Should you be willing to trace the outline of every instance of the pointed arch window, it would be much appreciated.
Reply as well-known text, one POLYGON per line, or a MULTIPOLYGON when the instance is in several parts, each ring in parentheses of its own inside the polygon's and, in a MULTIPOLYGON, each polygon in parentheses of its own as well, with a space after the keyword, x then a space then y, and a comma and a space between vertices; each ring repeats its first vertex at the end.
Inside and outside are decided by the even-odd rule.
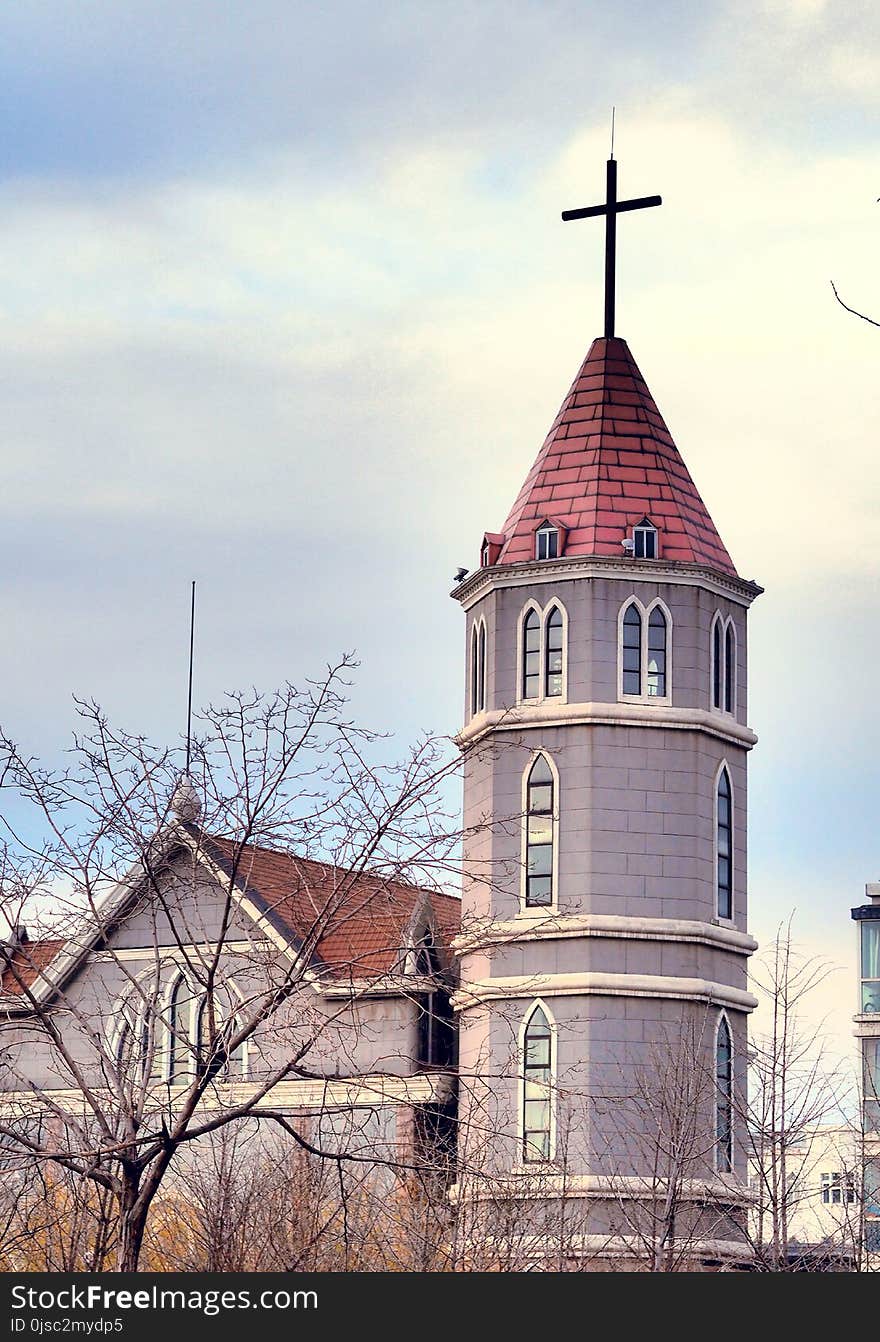
POLYGON ((712 683, 713 707, 720 710, 722 706, 722 691, 723 671, 722 648, 722 620, 717 616, 713 624, 712 639, 712 683))
POLYGON ((486 688, 487 660, 486 625, 482 620, 479 625, 478 640, 478 711, 483 712, 486 707, 486 688))
POLYGON ((732 616, 725 619, 717 613, 712 626, 711 659, 711 699, 713 709, 731 714, 736 713, 737 666, 736 647, 736 629, 732 616))
POLYGON ((526 787, 525 884, 525 903, 527 907, 541 907, 553 905, 554 843, 554 778, 545 755, 539 755, 532 765, 528 775, 526 787))
POLYGON ((623 694, 640 696, 642 692, 642 615, 638 606, 632 601, 624 613, 622 638, 623 694))
POLYGON ((719 1172, 728 1173, 732 1171, 733 1165, 733 1058, 731 1033, 726 1015, 721 1015, 719 1022, 716 1040, 715 1070, 716 1074, 716 1166, 719 1172))
POLYGON ((724 658, 725 679, 724 698, 724 707, 726 713, 734 713, 735 691, 735 636, 732 622, 728 622, 725 631, 724 643, 725 647, 724 658))
POLYGON ((536 1004, 527 1020, 523 1034, 522 1053, 523 1095, 522 1130, 522 1155, 524 1163, 549 1161, 552 1151, 552 1029, 543 1008, 536 1004))
POLYGON ((486 710, 487 647, 486 624, 482 619, 472 627, 471 644, 471 714, 475 715, 486 710))
POLYGON ((540 692, 541 666, 541 619, 536 609, 530 608, 525 617, 523 624, 522 657, 522 699, 538 699, 540 692))
POLYGON ((545 697, 557 697, 562 695, 563 687, 563 645, 564 641, 563 618, 559 607, 554 605, 547 618, 545 626, 545 697))
POLYGON ((728 772, 725 766, 718 776, 716 802, 716 866, 717 914, 719 918, 731 919, 733 915, 733 838, 732 815, 732 791, 728 772))
POLYGON ((169 1001, 168 1016, 169 1064, 168 1079, 171 1084, 182 1084, 190 1073, 190 1055, 188 1029, 191 1000, 191 994, 186 980, 181 976, 176 981, 169 1001))
POLYGON ((667 623, 665 615, 658 605, 651 610, 648 622, 647 683, 647 692, 650 697, 666 697, 667 675, 667 623))

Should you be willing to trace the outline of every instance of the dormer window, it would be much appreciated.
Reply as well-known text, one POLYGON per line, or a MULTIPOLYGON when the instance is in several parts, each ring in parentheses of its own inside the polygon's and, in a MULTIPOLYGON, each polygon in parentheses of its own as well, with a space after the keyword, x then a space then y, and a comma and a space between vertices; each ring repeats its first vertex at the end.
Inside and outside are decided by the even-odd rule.
POLYGON ((536 560, 547 560, 557 558, 559 553, 559 533, 557 528, 548 524, 543 524, 536 533, 536 560))
POLYGON ((489 566, 489 544, 488 540, 484 540, 481 548, 480 557, 480 563, 481 567, 485 567, 489 566))
POLYGON ((658 555, 658 531, 646 516, 633 530, 633 558, 638 559, 656 559, 658 555))

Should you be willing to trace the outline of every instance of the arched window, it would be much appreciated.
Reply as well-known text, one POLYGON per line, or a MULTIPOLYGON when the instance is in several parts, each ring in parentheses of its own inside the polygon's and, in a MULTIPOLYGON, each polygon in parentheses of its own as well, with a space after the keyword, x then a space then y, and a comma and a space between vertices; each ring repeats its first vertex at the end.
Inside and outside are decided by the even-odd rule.
POLYGON ((169 1003, 168 1019, 169 1057, 168 1081, 172 1084, 182 1084, 190 1073, 190 1052, 188 1034, 190 1003, 191 997, 189 988, 184 978, 180 977, 173 988, 169 1003))
POLYGON ((522 1153, 524 1162, 548 1161, 551 1157, 552 1054, 552 1031, 546 1015, 540 1006, 535 1006, 527 1020, 523 1035, 522 1056, 523 1091, 522 1136, 523 1142, 522 1153))
POLYGON ((473 716, 486 709, 486 683, 487 643, 485 622, 481 620, 472 627, 471 650, 471 712, 473 716))
POLYGON ((478 641, 478 712, 484 711, 486 706, 486 628, 485 623, 481 621, 479 626, 478 641))
POLYGON ((623 624, 622 652, 623 690, 624 695, 640 695, 642 682, 641 678, 642 650, 642 617, 638 606, 633 602, 628 607, 624 615, 623 624))
POLYGON ((525 903, 530 907, 550 906, 553 901, 553 859, 554 791, 553 775, 547 760, 543 755, 538 755, 528 774, 526 808, 525 903))
POLYGON ((550 697, 561 696, 563 685, 563 618, 559 607, 553 606, 546 621, 545 628, 545 696, 550 697))
POLYGON ((722 706, 722 684, 723 670, 722 647, 722 621, 719 616, 714 621, 712 633, 712 691, 713 707, 720 710, 722 706))
POLYGON ((730 1173, 733 1167, 733 1071, 732 1040, 729 1026, 726 1016, 722 1014, 719 1021, 716 1043, 716 1166, 719 1172, 730 1173))
POLYGON ((732 794, 729 776, 726 767, 721 770, 718 778, 716 804, 716 849, 717 891, 717 913, 719 917, 729 919, 733 917, 733 863, 732 834, 732 794))
POLYGON ((538 613, 534 608, 530 608, 525 617, 523 627, 522 658, 522 699, 535 699, 539 697, 540 689, 540 662, 541 622, 538 613))
POLYGON ((667 623, 664 613, 658 605, 651 610, 648 623, 647 686, 647 694, 652 697, 665 697, 667 681, 667 623))
POLYGON ((735 634, 732 622, 728 622, 725 632, 725 652, 724 656, 725 674, 724 706, 726 713, 733 713, 735 701, 735 634))

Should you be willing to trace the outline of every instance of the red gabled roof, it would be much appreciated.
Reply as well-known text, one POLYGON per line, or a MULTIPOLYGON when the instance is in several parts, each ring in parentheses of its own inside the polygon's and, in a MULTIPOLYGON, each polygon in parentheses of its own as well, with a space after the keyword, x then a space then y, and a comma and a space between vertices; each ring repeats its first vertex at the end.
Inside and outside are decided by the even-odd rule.
POLYGON ((659 558, 664 561, 698 563, 736 577, 736 570, 624 339, 595 339, 504 525, 504 542, 497 564, 509 564, 535 559, 535 529, 540 521, 552 515, 568 528, 563 555, 625 557, 621 542, 646 515, 659 530, 659 558))
POLYGON ((407 943, 407 927, 418 903, 428 900, 444 946, 459 929, 460 901, 452 896, 264 848, 237 845, 228 839, 200 836, 206 850, 230 874, 237 857, 236 879, 240 889, 257 897, 271 917, 298 944, 306 943, 320 963, 335 975, 358 979, 402 970, 407 943))
MULTIPOLYGON (((281 852, 205 835, 191 825, 185 827, 210 858, 230 877, 234 873, 238 889, 250 895, 278 930, 298 948, 305 943, 316 967, 338 978, 367 979, 402 971, 409 942, 409 924, 418 904, 427 901, 432 911, 440 945, 447 949, 460 924, 460 901, 455 897, 281 852)), ((23 942, 13 953, 0 974, 0 992, 20 997, 67 943, 59 938, 23 942)))

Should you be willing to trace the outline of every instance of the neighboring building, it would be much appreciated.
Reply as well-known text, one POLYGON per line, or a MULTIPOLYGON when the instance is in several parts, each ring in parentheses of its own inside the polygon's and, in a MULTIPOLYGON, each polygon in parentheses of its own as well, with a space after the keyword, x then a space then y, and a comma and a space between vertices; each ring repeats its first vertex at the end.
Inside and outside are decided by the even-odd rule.
POLYGON ((874 1263, 880 1268, 880 883, 866 884, 866 902, 850 912, 858 928, 859 997, 854 1021, 860 1054, 862 1095, 862 1117, 864 1132, 864 1247, 874 1263))
MULTIPOLYGON (((818 1125, 804 1129, 785 1149, 786 1173, 785 1190, 779 1199, 779 1211, 784 1212, 788 1263, 790 1267, 817 1270, 850 1265, 857 1260, 861 1233, 862 1145, 860 1132, 853 1126, 818 1125)), ((750 1179, 754 1197, 752 1216, 753 1234, 756 1244, 769 1245, 772 1240, 772 1226, 769 1211, 769 1190, 762 1188, 762 1173, 754 1159, 751 1163, 750 1179)))
POLYGON ((460 922, 458 899, 210 835, 180 814, 140 862, 69 939, 31 942, 22 929, 4 947, 1 997, 3 1114, 51 1116, 56 1110, 82 1111, 85 1087, 136 1089, 148 1077, 146 1110, 171 1114, 195 1075, 207 1070, 216 1083, 201 1105, 246 1103, 301 1049, 298 1063, 259 1099, 256 1114, 269 1108, 296 1116, 313 1143, 393 1160, 412 1160, 423 1127, 428 1136, 452 1121, 454 1042, 449 1001, 454 972, 447 947, 460 922), (275 990, 279 1000, 246 1043, 232 1052, 207 1055, 206 982, 214 982, 210 1008, 224 1024, 252 1011, 275 990))
MULTIPOLYGON (((747 611, 761 589, 736 571, 625 341, 615 338, 594 341, 501 531, 483 536, 480 566, 453 590, 465 613, 466 721, 463 729, 465 842, 460 991, 460 1146, 505 1179, 505 1216, 518 1200, 533 1229, 536 1258, 563 1214, 582 1252, 622 1260, 672 1236, 694 1262, 736 1264, 749 1258, 745 1227, 747 1144, 735 1098, 745 1087, 748 1014, 757 1003, 747 989, 747 961, 757 945, 747 931, 746 763, 755 739, 747 717, 747 611), (678 1167, 670 1168, 663 1128, 677 1127, 678 1167), (681 1180, 674 1210, 664 1203, 667 1188, 681 1180)), ((458 1196, 489 1197, 473 1184, 458 1196)))

